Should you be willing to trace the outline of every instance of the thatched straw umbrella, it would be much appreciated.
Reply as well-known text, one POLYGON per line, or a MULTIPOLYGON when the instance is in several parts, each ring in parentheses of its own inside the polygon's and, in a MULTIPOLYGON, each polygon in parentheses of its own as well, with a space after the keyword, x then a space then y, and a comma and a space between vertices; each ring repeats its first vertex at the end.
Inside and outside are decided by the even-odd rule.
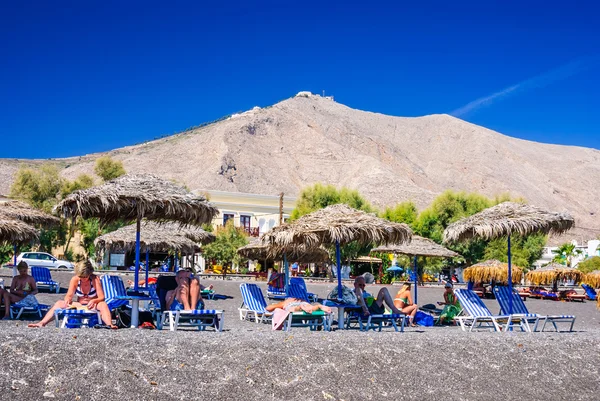
MULTIPOLYGON (((200 251, 200 244, 206 244, 215 241, 215 235, 204 230, 198 227, 181 227, 180 225, 171 223, 158 223, 150 221, 144 221, 141 226, 140 241, 140 252, 146 252, 146 279, 147 279, 149 256, 149 251, 165 252, 171 250, 193 254, 200 251)), ((94 241, 97 255, 109 249, 115 249, 127 251, 135 249, 136 243, 136 224, 132 224, 118 229, 114 231, 100 236, 94 241)))
MULTIPOLYGON (((15 200, 10 200, 8 201, 0 202, 0 217, 10 219, 19 220, 27 224, 34 226, 57 226, 61 221, 56 217, 43 212, 23 202, 15 200)), ((17 252, 17 245, 13 243, 14 253, 13 262, 16 266, 17 252)))
MULTIPOLYGON (((259 241, 253 241, 253 242, 237 249, 237 253, 243 257, 253 260, 261 260, 265 261, 272 260, 283 260, 284 254, 280 248, 276 250, 272 250, 270 246, 259 241)), ((285 252, 287 259, 305 263, 315 263, 330 262, 329 253, 323 247, 311 248, 307 248, 303 245, 297 247, 285 252)))
POLYGON ((582 280, 582 282, 589 285, 594 288, 600 288, 600 270, 595 270, 595 271, 585 274, 582 280))
POLYGON ((385 252, 403 255, 406 255, 413 258, 415 277, 415 298, 414 302, 417 303, 417 289, 418 285, 417 268, 417 256, 450 258, 462 256, 457 253, 446 248, 438 244, 430 239, 419 236, 413 235, 410 243, 395 245, 393 244, 380 246, 372 249, 371 252, 385 252))
POLYGON ((0 243, 6 242, 13 244, 17 243, 19 244, 28 242, 38 240, 39 234, 36 229, 21 221, 13 219, 8 219, 0 216, 0 243))
POLYGON ((38 210, 23 202, 14 200, 4 202, 0 202, 0 215, 12 219, 19 220, 34 226, 54 226, 59 224, 60 220, 56 217, 38 210))
MULTIPOLYGON (((535 233, 554 234, 560 234, 574 227, 574 219, 567 213, 555 213, 546 211, 530 205, 511 202, 505 202, 463 219, 449 225, 444 232, 444 242, 451 242, 464 241, 474 238, 492 239, 506 237, 508 242, 508 288, 512 293, 511 243, 511 234, 527 235, 535 233)), ((512 313, 512 297, 509 297, 509 314, 512 313)))
MULTIPOLYGON (((267 233, 263 235, 263 241, 285 251, 290 248, 303 244, 310 248, 322 245, 336 245, 337 274, 338 282, 338 294, 342 295, 340 246, 355 241, 361 244, 396 243, 400 244, 411 241, 412 232, 406 224, 394 223, 371 214, 354 209, 344 204, 336 204, 306 215, 291 223, 276 227, 267 233)), ((286 264, 286 289, 288 281, 288 270, 286 264)))
MULTIPOLYGON (((119 220, 136 219, 136 231, 135 290, 138 290, 140 227, 142 218, 163 221, 175 221, 185 225, 199 225, 211 222, 214 216, 218 215, 218 209, 207 201, 204 197, 196 195, 170 181, 162 179, 150 174, 133 174, 122 176, 99 186, 77 191, 69 195, 54 208, 55 212, 66 218, 74 219, 79 216, 86 218, 97 217, 103 222, 113 222, 119 220)), ((137 309, 132 314, 132 325, 137 324, 137 309)))
POLYGON ((562 279, 573 280, 578 283, 582 280, 584 275, 581 271, 553 262, 536 270, 529 271, 525 276, 527 280, 536 285, 552 285, 554 291, 557 291, 558 281, 562 279))
MULTIPOLYGON (((488 260, 473 265, 465 269, 463 273, 463 276, 466 281, 477 282, 491 282, 508 283, 508 264, 495 260, 488 260)), ((511 277, 513 283, 519 283, 523 276, 523 269, 517 266, 512 266, 512 273, 511 277)))

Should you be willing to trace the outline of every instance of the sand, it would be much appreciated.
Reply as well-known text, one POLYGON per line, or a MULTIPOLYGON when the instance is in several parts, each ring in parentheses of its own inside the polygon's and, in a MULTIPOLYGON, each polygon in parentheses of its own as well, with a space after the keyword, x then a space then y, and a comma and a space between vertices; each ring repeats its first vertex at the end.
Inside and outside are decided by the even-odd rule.
MULTIPOLYGON (((600 313, 593 302, 575 303, 527 300, 530 312, 576 314, 577 319, 574 333, 465 333, 456 327, 409 328, 403 334, 390 331, 364 333, 357 331, 312 332, 304 328, 295 328, 289 333, 271 331, 269 326, 240 321, 237 309, 240 304, 239 281, 205 280, 215 286, 218 293, 234 297, 226 300, 207 301, 207 308, 225 309, 225 332, 182 330, 177 332, 123 329, 117 331, 86 329, 55 329, 53 323, 44 329, 27 329, 25 321, 0 321, 0 399, 37 400, 47 398, 66 400, 176 400, 181 399, 312 400, 409 399, 445 400, 508 399, 582 400, 597 399, 600 386, 600 313)), ((420 304, 431 303, 441 299, 442 288, 419 288, 420 304)), ((333 287, 334 283, 308 283, 309 290, 323 296, 333 287)), ((63 294, 39 294, 40 302, 50 303, 64 296, 64 287, 63 294)), ((70 274, 53 272, 53 276, 64 284, 68 282, 70 274)), ((498 308, 495 300, 485 300, 492 311, 498 308)), ((372 293, 380 286, 369 286, 372 293)), ((387 286, 392 292, 398 287, 387 286)))

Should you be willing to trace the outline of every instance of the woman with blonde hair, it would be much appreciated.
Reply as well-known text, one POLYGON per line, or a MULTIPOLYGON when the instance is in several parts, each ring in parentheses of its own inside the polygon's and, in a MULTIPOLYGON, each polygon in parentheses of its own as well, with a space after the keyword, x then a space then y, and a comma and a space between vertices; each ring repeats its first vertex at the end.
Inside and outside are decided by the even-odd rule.
POLYGON ((412 299, 411 290, 411 283, 406 282, 408 283, 404 283, 398 292, 394 300, 394 306, 400 310, 406 315, 408 315, 410 324, 413 327, 417 325, 413 322, 418 309, 418 305, 414 304, 412 299))
POLYGON ((44 327, 54 319, 54 311, 57 309, 67 309, 74 308, 92 311, 99 311, 103 322, 106 328, 117 329, 117 326, 113 325, 110 311, 105 301, 105 295, 101 284, 100 277, 94 274, 94 269, 92 265, 88 260, 79 264, 75 268, 74 276, 70 281, 67 293, 63 300, 57 301, 40 322, 28 325, 28 327, 44 327), (76 300, 73 299, 76 295, 76 300))

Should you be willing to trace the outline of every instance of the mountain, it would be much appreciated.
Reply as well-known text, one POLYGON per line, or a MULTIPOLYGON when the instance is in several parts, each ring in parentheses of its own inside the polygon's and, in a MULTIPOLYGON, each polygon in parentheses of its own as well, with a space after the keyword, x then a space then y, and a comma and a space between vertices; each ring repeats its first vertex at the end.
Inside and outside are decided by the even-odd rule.
MULTIPOLYGON (((600 151, 586 148, 545 144, 513 138, 447 115, 435 115, 413 118, 397 117, 352 109, 328 98, 302 92, 296 96, 266 108, 257 108, 241 114, 234 115, 215 123, 157 140, 108 152, 52 161, 64 168, 63 175, 71 179, 82 173, 92 173, 95 159, 106 154, 123 162, 127 172, 148 172, 186 184, 193 191, 208 189, 249 193, 298 195, 302 187, 319 182, 354 188, 378 206, 391 205, 401 201, 412 200, 421 208, 426 207, 435 196, 447 189, 475 191, 491 197, 503 193, 526 198, 531 204, 557 211, 567 210, 577 218, 577 226, 596 229, 587 233, 585 238, 600 235, 600 151)), ((0 159, 0 193, 7 193, 19 163, 40 164, 40 160, 0 159)))

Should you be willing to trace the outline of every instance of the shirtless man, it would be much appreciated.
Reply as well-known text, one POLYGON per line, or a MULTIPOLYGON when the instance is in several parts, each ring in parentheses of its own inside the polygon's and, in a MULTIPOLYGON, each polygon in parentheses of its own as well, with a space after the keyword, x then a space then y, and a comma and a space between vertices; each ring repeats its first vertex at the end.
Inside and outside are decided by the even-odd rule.
POLYGON ((367 316, 371 314, 385 314, 385 304, 391 309, 394 314, 401 314, 402 312, 395 306, 391 296, 387 288, 381 288, 376 298, 373 297, 365 291, 366 282, 364 276, 358 276, 355 280, 354 285, 355 289, 354 290, 358 300, 357 304, 361 307, 364 315, 367 316))

